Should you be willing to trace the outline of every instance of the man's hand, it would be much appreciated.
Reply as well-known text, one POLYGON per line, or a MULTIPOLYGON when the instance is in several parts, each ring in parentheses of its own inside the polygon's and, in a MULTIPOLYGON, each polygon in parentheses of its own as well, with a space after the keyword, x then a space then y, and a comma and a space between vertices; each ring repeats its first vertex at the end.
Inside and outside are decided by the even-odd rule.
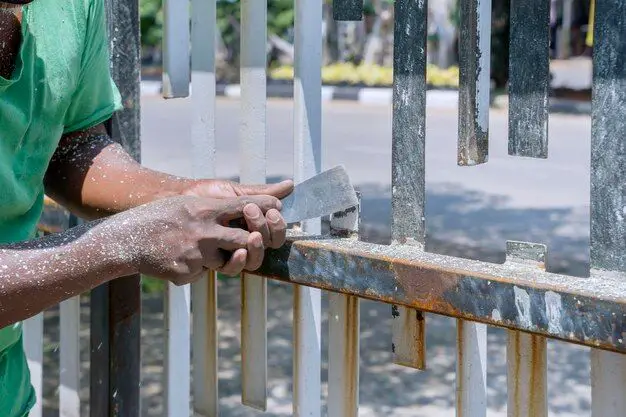
MULTIPOLYGON (((250 224, 258 220, 248 217, 248 212, 260 213, 259 217, 265 218, 268 212, 278 212, 282 204, 277 198, 269 196, 249 196, 226 199, 216 199, 188 196, 181 196, 161 200, 135 208, 107 219, 103 224, 118 231, 122 240, 132 252, 131 262, 140 273, 169 280, 178 285, 186 284, 199 278, 206 269, 214 270, 230 275, 239 274, 242 270, 253 271, 261 266, 264 256, 265 245, 260 231, 248 231, 227 226, 229 221, 243 217, 250 224)), ((275 241, 282 244, 284 239, 275 241)))
MULTIPOLYGON (((268 195, 280 199, 290 194, 294 186, 290 179, 277 184, 259 185, 248 185, 222 180, 201 180, 188 183, 187 188, 182 191, 181 195, 221 199, 229 199, 238 197, 268 195)), ((277 209, 269 209, 264 216, 257 206, 250 204, 244 208, 245 220, 249 231, 258 231, 261 235, 265 247, 278 248, 284 243, 286 235, 286 223, 277 209)))

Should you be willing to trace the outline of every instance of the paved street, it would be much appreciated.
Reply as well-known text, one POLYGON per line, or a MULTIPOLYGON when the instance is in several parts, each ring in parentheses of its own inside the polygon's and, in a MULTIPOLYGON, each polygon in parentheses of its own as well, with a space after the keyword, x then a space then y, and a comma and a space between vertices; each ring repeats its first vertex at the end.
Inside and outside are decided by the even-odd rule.
MULTIPOLYGON (((558 115, 550 119, 550 159, 546 161, 507 157, 507 114, 496 110, 491 116, 491 154, 489 163, 480 167, 462 168, 456 166, 456 141, 457 117, 454 111, 437 110, 428 112, 427 175, 428 186, 427 223, 430 251, 502 261, 505 239, 526 240, 550 244, 551 269, 572 273, 584 273, 587 263, 590 117, 558 115)), ((393 416, 440 417, 454 415, 455 347, 455 320, 428 315, 428 372, 417 372, 391 364, 389 306, 363 300, 361 324, 361 372, 360 399, 362 416, 393 416)), ((363 228, 367 239, 384 242, 389 238, 391 113, 389 108, 333 102, 325 104, 323 130, 324 148, 323 167, 344 163, 356 185, 363 191, 363 228)), ((292 295, 290 286, 269 284, 269 412, 261 413, 240 407, 239 283, 235 280, 220 282, 220 380, 221 416, 291 416, 291 311, 292 295)), ((191 107, 187 100, 167 101, 146 97, 143 102, 143 158, 147 165, 177 174, 190 174, 189 121, 191 107)), ((549 380, 550 416, 589 416, 590 401, 588 349, 549 341, 549 380)), ((148 297, 144 302, 143 370, 144 415, 155 416, 162 412, 162 387, 163 327, 162 302, 158 297, 148 297)), ((268 174, 273 177, 292 176, 292 102, 270 101, 268 108, 269 157, 268 174)), ((218 176, 237 177, 239 102, 219 98, 217 106, 218 176)), ((489 417, 506 416, 506 332, 490 328, 488 363, 489 417)), ((325 383, 327 348, 324 344, 322 378, 325 383)), ((323 334, 327 335, 327 321, 324 315, 323 334)))

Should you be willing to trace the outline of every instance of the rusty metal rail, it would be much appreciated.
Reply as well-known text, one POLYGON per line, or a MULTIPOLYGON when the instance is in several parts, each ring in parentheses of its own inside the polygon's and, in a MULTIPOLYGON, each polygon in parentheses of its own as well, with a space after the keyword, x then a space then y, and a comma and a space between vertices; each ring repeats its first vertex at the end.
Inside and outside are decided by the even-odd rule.
POLYGON ((272 250, 261 269, 260 274, 279 280, 408 307, 435 313, 532 333, 598 348, 626 353, 626 273, 592 270, 590 277, 574 277, 545 272, 530 265, 512 263, 494 264, 418 251, 413 245, 380 245, 350 240, 315 237, 291 237, 287 245, 278 250, 272 250))

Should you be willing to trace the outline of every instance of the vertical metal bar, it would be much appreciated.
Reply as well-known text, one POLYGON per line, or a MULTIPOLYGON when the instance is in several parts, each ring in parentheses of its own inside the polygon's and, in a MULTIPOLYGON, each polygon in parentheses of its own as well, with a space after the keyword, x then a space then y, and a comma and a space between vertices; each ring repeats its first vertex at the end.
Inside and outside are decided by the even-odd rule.
POLYGON ((547 346, 545 338, 516 331, 508 331, 507 348, 508 401, 507 412, 508 417, 548 417, 547 402, 547 346))
MULTIPOLYGON (((301 182, 321 172, 321 77, 322 55, 322 27, 323 5, 319 0, 295 0, 295 61, 294 94, 295 107, 294 116, 294 181, 301 182)), ((296 285, 294 297, 294 416, 320 417, 321 395, 321 290, 296 285)), ((302 222, 302 230, 313 235, 322 232, 320 219, 313 219, 302 222)))
POLYGON ((362 20, 363 12, 363 0, 333 0, 332 9, 333 7, 333 19, 337 21, 358 21, 362 20))
POLYGON ((80 338, 79 334, 80 330, 80 297, 74 297, 65 301, 60 304, 60 376, 59 401, 60 417, 80 417, 80 338))
MULTIPOLYGON (((359 344, 360 306, 358 298, 337 293, 329 293, 329 348, 328 381, 328 417, 358 417, 359 401, 359 365, 360 361, 359 344)), ((359 206, 334 214, 331 218, 331 231, 334 235, 358 239, 359 221, 359 206)))
MULTIPOLYGON (((593 96, 591 154, 591 265, 596 268, 610 270, 626 271, 626 156, 626 123, 623 116, 626 112, 626 3, 620 0, 602 0, 595 3, 593 74, 593 96)), ((592 417, 606 417, 623 415, 626 403, 623 391, 626 386, 626 358, 622 355, 592 350, 592 417)))
MULTIPOLYGON (((140 314, 141 299, 140 284, 140 276, 135 276, 118 279, 91 292, 91 359, 90 412, 93 417, 108 416, 113 413, 130 417, 139 417, 140 413, 140 314)), ((139 5, 137 0, 106 0, 107 14, 111 52, 111 74, 120 91, 125 108, 116 114, 107 124, 107 130, 110 136, 119 143, 136 159, 140 159, 140 52, 139 29, 139 5)))
POLYGON ((573 10, 573 0, 563 0, 562 25, 559 40, 559 55, 561 59, 565 59, 571 57, 571 29, 573 10))
MULTIPOLYGON (((241 94, 242 116, 240 127, 240 181, 246 183, 266 183, 266 66, 267 18, 267 3, 255 0, 241 0, 241 94)), ((242 364, 242 403, 265 412, 267 404, 267 281, 258 275, 243 273, 242 278, 241 310, 242 364)))
POLYGON ((592 400, 592 417, 618 417, 623 416, 626 408, 626 398, 624 395, 624 387, 626 387, 626 362, 623 354, 621 354, 595 349, 591 349, 591 378, 592 400))
POLYGON ((37 401, 33 408, 29 413, 29 417, 42 417, 43 413, 42 393, 43 379, 43 333, 44 327, 43 312, 28 319, 23 322, 23 339, 22 341, 30 373, 31 384, 34 389, 37 401))
POLYGON ((600 269, 626 271, 626 192, 626 122, 623 116, 626 110, 626 3, 618 0, 603 0, 596 3, 596 10, 594 42, 594 65, 591 159, 591 257, 593 267, 600 269))
POLYGON ((179 98, 189 96, 190 74, 190 13, 189 0, 163 0, 163 11, 164 15, 163 32, 163 68, 162 79, 163 89, 162 93, 164 98, 179 98))
POLYGON ((549 72, 549 40, 550 2, 542 0, 511 0, 510 66, 509 89, 509 147, 508 151, 510 155, 538 158, 548 158, 548 110, 549 72))
POLYGON ((483 324, 473 323, 457 319, 457 359, 456 392, 456 416, 486 417, 486 373, 487 333, 487 326, 483 324))
POLYGON ((488 159, 489 114, 491 81, 490 74, 491 30, 491 0, 469 0, 460 2, 461 11, 460 48, 459 128, 458 137, 458 166, 470 166, 485 163, 488 159))
POLYGON ((191 373, 190 364, 190 317, 190 285, 178 286, 168 282, 165 298, 165 334, 166 342, 164 370, 165 383, 164 392, 164 405, 166 416, 189 416, 190 386, 190 377, 191 373))
POLYGON ((90 296, 90 384, 90 406, 89 408, 91 417, 108 417, 110 406, 109 402, 110 370, 110 354, 109 331, 110 325, 109 314, 108 283, 92 290, 90 296))
MULTIPOLYGON (((517 331, 509 330, 507 345, 507 367, 508 400, 507 413, 509 417, 548 417, 547 396, 547 343, 544 337, 524 333, 517 331)), ((540 269, 546 269, 547 247, 541 244, 507 241, 507 262, 530 264, 540 269)), ((558 297, 552 297, 547 293, 545 300, 549 318, 553 312, 558 314, 558 297)), ((516 306, 521 314, 529 314, 530 310, 526 307, 526 300, 531 301, 520 291, 519 302, 516 306)))
MULTIPOLYGON (((425 132, 426 110, 426 49, 428 1, 416 0, 400 0, 395 3, 394 52, 393 117, 392 126, 392 243, 414 243, 419 250, 423 250, 425 239, 425 221, 424 217, 425 195, 425 132)), ((423 316, 410 309, 392 306, 393 327, 392 344, 393 355, 395 363, 420 369, 424 368, 425 359, 424 326, 423 316)))
MULTIPOLYGON (((192 0, 191 56, 192 80, 196 87, 191 96, 193 112, 191 144, 193 176, 197 178, 213 178, 215 174, 215 109, 216 81, 215 76, 216 0, 192 0)), ((218 395, 218 344, 217 287, 216 274, 210 271, 205 278, 191 284, 192 310, 192 335, 193 409, 196 417, 214 417, 218 415, 219 402, 218 395)))

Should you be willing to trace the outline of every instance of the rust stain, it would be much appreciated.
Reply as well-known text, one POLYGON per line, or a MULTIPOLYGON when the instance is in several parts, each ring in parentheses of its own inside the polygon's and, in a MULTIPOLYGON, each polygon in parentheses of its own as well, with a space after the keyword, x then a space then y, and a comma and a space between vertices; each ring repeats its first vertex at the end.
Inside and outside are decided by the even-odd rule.
POLYGON ((543 417, 545 413, 546 396, 545 395, 545 371, 546 367, 545 358, 545 352, 546 346, 544 338, 536 335, 531 335, 531 359, 530 376, 529 412, 529 416, 534 417, 543 417))
POLYGON ((461 278, 459 275, 450 275, 437 270, 422 268, 416 268, 408 265, 400 264, 393 264, 393 269, 396 280, 408 298, 413 299, 419 299, 420 303, 424 310, 446 311, 451 314, 457 313, 456 309, 451 308, 449 304, 442 299, 445 292, 457 287, 461 278))
POLYGON ((463 333, 464 322, 461 320, 457 320, 457 362, 456 393, 456 417, 463 417, 464 414, 462 406, 462 396, 464 389, 464 372, 462 364, 464 363, 463 347, 465 343, 464 338, 464 331, 463 333))
POLYGON ((416 349, 415 356, 416 361, 415 365, 416 369, 421 370, 426 370, 426 352, 425 331, 426 323, 424 315, 421 311, 415 310, 416 318, 416 330, 415 345, 414 345, 416 349))
MULTIPOLYGON (((513 385, 513 401, 514 407, 512 411, 512 417, 520 417, 521 415, 520 375, 521 363, 521 342, 520 338, 521 334, 516 331, 511 333, 511 337, 513 338, 514 351, 513 366, 513 371, 510 377, 513 385)), ((506 359, 511 361, 511 358, 506 359)))
POLYGON ((358 400, 359 368, 359 298, 349 295, 346 299, 344 315, 345 319, 345 340, 346 342, 344 355, 345 371, 346 394, 344 414, 345 417, 356 417, 358 414, 358 400))

